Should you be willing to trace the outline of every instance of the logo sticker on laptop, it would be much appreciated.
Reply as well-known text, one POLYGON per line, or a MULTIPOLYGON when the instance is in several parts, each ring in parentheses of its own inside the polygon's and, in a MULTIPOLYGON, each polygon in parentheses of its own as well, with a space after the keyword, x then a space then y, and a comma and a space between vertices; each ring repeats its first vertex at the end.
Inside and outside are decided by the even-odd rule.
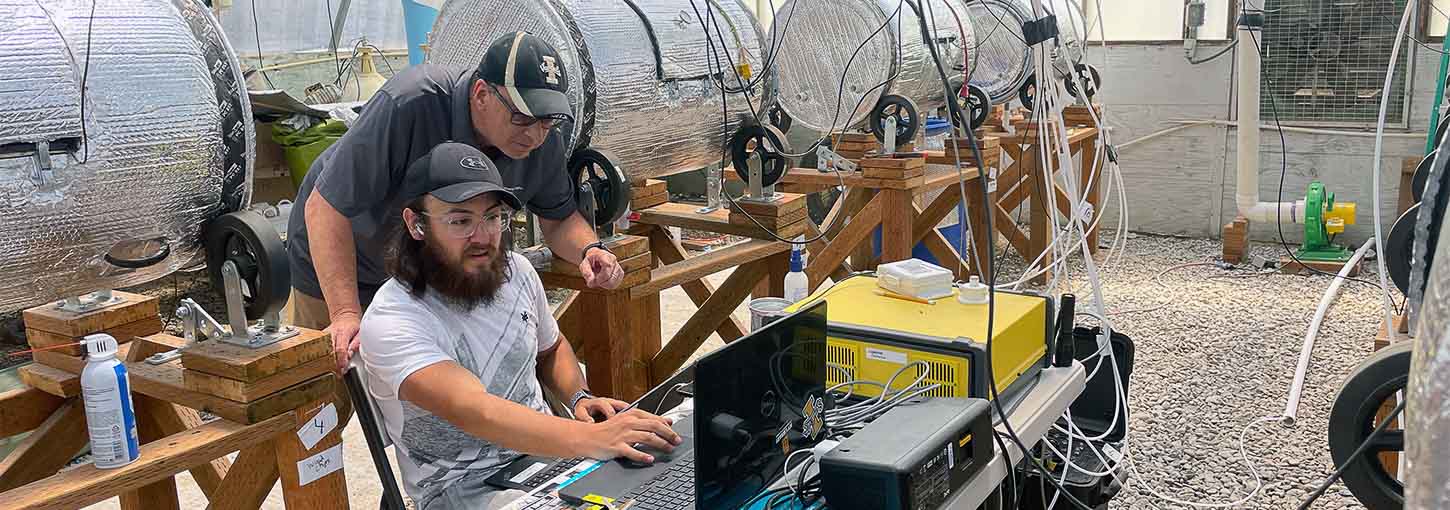
POLYGON ((826 407, 823 397, 815 395, 807 398, 802 413, 803 418, 801 422, 801 428, 800 433, 813 442, 824 430, 826 407))

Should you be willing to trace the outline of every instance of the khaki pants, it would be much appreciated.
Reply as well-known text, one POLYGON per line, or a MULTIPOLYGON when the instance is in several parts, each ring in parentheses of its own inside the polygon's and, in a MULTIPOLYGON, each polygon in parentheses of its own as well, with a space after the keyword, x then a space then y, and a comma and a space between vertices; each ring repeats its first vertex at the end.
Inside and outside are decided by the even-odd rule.
MULTIPOLYGON (((291 293, 289 301, 284 311, 289 323, 298 327, 317 330, 323 330, 330 325, 330 315, 325 301, 308 295, 294 288, 291 293)), ((350 397, 346 385, 340 377, 336 382, 335 389, 335 401, 337 405, 341 426, 345 427, 352 416, 352 409, 350 397)))

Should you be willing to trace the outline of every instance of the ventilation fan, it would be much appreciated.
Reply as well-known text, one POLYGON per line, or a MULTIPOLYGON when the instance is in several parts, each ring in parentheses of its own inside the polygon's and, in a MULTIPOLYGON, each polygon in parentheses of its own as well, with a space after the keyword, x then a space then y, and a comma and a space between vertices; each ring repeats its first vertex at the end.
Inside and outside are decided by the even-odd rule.
MULTIPOLYGON (((1281 121, 1323 124, 1374 124, 1377 120, 1384 77, 1406 0, 1265 0, 1266 14, 1261 43, 1263 53, 1261 113, 1268 116, 1277 115, 1281 121)), ((1414 46, 1402 46, 1391 93, 1387 122, 1403 126, 1405 122, 1406 82, 1414 46)))

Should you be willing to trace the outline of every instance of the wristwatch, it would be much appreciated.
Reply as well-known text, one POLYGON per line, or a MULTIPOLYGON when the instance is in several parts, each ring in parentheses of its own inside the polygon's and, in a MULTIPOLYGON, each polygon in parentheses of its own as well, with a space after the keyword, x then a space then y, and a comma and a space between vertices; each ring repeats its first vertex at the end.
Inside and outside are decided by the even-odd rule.
POLYGON ((579 402, 585 399, 597 398, 586 389, 581 389, 576 391, 571 398, 569 409, 572 410, 576 409, 579 402))
POLYGON ((588 251, 593 248, 598 248, 610 253, 613 252, 601 241, 596 241, 585 246, 581 253, 581 260, 586 259, 588 251))

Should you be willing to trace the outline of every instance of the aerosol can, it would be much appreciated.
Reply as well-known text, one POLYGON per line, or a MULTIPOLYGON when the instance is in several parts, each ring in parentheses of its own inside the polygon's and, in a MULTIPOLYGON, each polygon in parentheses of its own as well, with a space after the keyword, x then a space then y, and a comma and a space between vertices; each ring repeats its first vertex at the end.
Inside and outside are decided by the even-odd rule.
POLYGON ((84 338, 88 353, 87 362, 81 374, 81 385, 93 460, 96 467, 103 469, 122 467, 139 458, 139 444, 134 410, 127 371, 124 364, 115 358, 118 348, 116 339, 108 334, 92 334, 84 338))

